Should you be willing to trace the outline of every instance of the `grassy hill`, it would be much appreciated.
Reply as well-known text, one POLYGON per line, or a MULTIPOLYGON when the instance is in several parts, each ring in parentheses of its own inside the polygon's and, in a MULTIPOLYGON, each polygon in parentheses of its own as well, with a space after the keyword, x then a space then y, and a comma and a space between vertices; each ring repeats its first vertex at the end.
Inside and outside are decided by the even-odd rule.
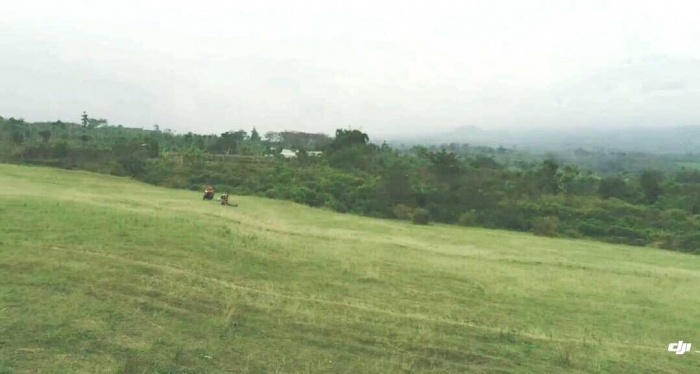
POLYGON ((199 193, 159 188, 122 178, 44 168, 0 165, 0 373, 563 373, 696 373, 700 354, 675 355, 666 351, 667 344, 680 340, 700 344, 700 292, 700 257, 658 250, 579 241, 540 238, 525 234, 434 225, 421 227, 406 223, 344 215, 285 202, 249 197, 234 197, 238 209, 202 201, 199 193))

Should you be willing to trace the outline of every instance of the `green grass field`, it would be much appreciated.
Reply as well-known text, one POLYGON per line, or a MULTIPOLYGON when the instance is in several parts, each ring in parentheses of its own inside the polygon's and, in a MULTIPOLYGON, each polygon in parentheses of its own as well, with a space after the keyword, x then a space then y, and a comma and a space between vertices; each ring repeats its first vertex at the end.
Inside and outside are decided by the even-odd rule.
POLYGON ((162 189, 122 178, 44 168, 0 165, 0 373, 519 373, 691 373, 700 371, 700 352, 678 356, 666 350, 669 343, 680 340, 700 344, 700 257, 673 252, 592 242, 540 238, 527 234, 437 225, 421 227, 408 223, 344 215, 289 203, 252 197, 233 197, 237 209, 202 201, 199 192, 162 189))

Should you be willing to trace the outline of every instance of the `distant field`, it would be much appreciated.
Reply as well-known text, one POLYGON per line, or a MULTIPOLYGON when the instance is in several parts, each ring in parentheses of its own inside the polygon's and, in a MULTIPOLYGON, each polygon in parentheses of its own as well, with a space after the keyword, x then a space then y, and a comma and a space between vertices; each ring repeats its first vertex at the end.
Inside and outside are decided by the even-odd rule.
POLYGON ((700 257, 686 254, 581 241, 539 238, 526 234, 433 225, 421 228, 408 223, 349 216, 279 201, 248 197, 233 197, 238 209, 202 201, 199 193, 159 188, 122 178, 42 168, 0 165, 0 373, 557 373, 696 373, 700 365, 700 352, 678 356, 666 351, 670 342, 684 340, 700 350, 700 257))

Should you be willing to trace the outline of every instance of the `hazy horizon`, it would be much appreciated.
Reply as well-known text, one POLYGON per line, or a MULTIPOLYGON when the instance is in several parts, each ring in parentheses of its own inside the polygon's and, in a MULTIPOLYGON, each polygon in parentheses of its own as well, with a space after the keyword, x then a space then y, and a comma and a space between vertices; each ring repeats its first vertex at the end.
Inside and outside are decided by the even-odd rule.
POLYGON ((1 4, 0 35, 0 115, 22 117, 30 121, 49 120, 79 121, 82 112, 126 126, 152 128, 154 124, 179 132, 218 133, 232 129, 294 130, 332 134, 337 127, 357 128, 379 137, 409 133, 440 132, 463 126, 493 129, 554 128, 670 127, 700 125, 700 25, 695 20, 699 7, 693 1, 540 1, 380 2, 358 1, 343 5, 311 0, 300 4, 279 1, 239 2, 126 1, 116 2, 67 0, 59 3, 45 0, 1 4))

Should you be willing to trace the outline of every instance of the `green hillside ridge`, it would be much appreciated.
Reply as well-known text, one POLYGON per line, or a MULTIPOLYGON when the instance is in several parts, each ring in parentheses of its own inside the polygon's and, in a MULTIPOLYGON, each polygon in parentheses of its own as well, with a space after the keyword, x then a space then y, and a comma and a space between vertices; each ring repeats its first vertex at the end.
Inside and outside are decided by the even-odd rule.
POLYGON ((368 134, 353 129, 337 129, 334 137, 293 131, 269 132, 262 137, 254 128, 249 136, 245 130, 229 131, 218 135, 176 134, 170 131, 136 129, 106 124, 106 120, 91 118, 84 112, 81 124, 61 122, 27 122, 22 119, 0 117, 0 163, 57 167, 130 177, 157 186, 200 191, 208 184, 220 192, 285 200, 312 206, 377 218, 389 218, 528 232, 550 237, 595 239, 609 243, 648 246, 678 251, 700 253, 700 170, 696 169, 700 155, 665 156, 630 152, 610 152, 575 149, 568 153, 538 155, 500 147, 496 149, 455 143, 429 147, 393 148, 387 144, 372 143, 368 134), (293 158, 282 156, 282 149, 302 150, 293 158), (303 150, 318 150, 312 157, 303 150))
POLYGON ((700 294, 695 290, 700 278, 700 258, 691 254, 578 240, 542 238, 529 234, 434 224, 419 227, 403 221, 367 218, 258 197, 232 196, 237 209, 202 200, 199 192, 161 188, 120 177, 57 169, 0 164, 0 373, 610 373, 696 373, 700 354, 674 355, 665 348, 673 341, 695 342, 700 333, 700 294))

